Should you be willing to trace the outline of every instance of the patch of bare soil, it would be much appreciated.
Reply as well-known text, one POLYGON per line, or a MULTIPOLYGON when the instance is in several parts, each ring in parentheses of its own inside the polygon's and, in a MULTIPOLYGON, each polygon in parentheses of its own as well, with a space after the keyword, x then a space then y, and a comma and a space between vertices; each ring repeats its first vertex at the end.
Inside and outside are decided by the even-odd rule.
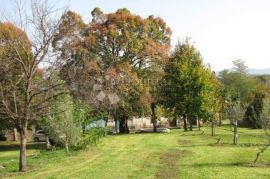
POLYGON ((155 178, 162 179, 166 179, 179 178, 179 168, 177 164, 178 161, 182 158, 186 156, 191 154, 191 152, 186 150, 180 151, 182 150, 173 150, 160 154, 159 166, 155 176, 155 178))

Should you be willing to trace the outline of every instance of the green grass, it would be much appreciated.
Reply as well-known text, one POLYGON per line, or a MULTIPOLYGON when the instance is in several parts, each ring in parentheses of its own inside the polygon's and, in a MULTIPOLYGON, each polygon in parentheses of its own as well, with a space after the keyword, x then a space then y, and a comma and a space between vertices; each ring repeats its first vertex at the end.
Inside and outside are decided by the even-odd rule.
POLYGON ((18 163, 18 153, 16 146, 12 146, 12 143, 0 142, 0 164, 4 164, 6 167, 0 170, 0 177, 23 178, 123 178, 224 178, 270 178, 270 149, 262 154, 259 159, 258 163, 254 166, 253 161, 259 148, 263 144, 265 137, 262 130, 239 128, 239 145, 236 146, 232 145, 232 133, 228 125, 216 129, 217 136, 214 137, 210 136, 210 128, 202 128, 205 132, 201 136, 201 131, 185 132, 182 129, 173 131, 167 134, 140 134, 118 135, 111 135, 102 139, 97 146, 92 147, 86 151, 73 152, 71 156, 66 156, 63 150, 50 151, 48 152, 42 150, 43 146, 33 144, 29 144, 28 157, 29 172, 21 173, 16 172, 18 163), (220 143, 216 144, 218 137, 222 137, 220 143))

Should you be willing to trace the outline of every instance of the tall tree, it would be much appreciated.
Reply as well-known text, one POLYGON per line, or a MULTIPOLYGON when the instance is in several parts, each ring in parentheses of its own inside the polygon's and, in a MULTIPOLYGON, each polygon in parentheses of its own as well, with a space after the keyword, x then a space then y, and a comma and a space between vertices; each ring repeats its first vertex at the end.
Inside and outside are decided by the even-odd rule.
POLYGON ((246 62, 240 59, 237 60, 235 60, 231 63, 233 63, 233 69, 235 72, 240 74, 244 74, 244 75, 248 73, 248 66, 244 63, 246 62))
POLYGON ((206 102, 203 103, 203 112, 202 117, 206 120, 210 121, 212 130, 211 131, 212 136, 215 136, 215 127, 217 122, 221 120, 221 116, 224 109, 224 105, 223 95, 220 82, 219 81, 216 76, 215 72, 212 72, 212 74, 210 78, 210 80, 207 80, 205 86, 206 84, 206 88, 205 92, 207 92, 204 94, 206 102))
MULTIPOLYGON (((120 126, 124 126, 127 122, 128 117, 132 114, 139 114, 137 109, 141 108, 146 109, 140 101, 143 101, 150 106, 151 100, 148 87, 139 86, 145 76, 151 76, 148 74, 154 74, 156 69, 165 63, 169 52, 171 32, 164 21, 160 18, 152 16, 145 18, 133 14, 127 9, 120 9, 113 13, 104 14, 99 8, 95 8, 91 13, 93 17, 92 21, 87 25, 78 29, 76 34, 80 34, 80 43, 76 43, 70 52, 60 49, 62 59, 66 61, 66 66, 62 70, 64 78, 70 85, 74 89, 79 89, 74 92, 79 96, 84 96, 85 99, 91 99, 90 102, 96 104, 96 108, 104 110, 113 115, 116 122, 121 115, 124 120, 120 120, 120 126), (117 105, 111 103, 108 96, 104 95, 98 90, 93 90, 94 86, 100 88, 113 90, 119 99, 117 105), (113 85, 113 88, 108 88, 107 81, 119 81, 120 78, 125 82, 120 85, 113 85), (101 105, 97 96, 107 100, 101 100, 103 105, 101 105), (119 87, 124 88, 128 91, 121 91, 119 87), (100 96, 95 93, 99 91, 100 96), (68 54, 70 58, 65 58, 68 54), (132 111, 136 113, 127 112, 132 111), (89 75, 84 75, 86 73, 89 75)), ((65 45, 65 39, 71 36, 59 33, 55 43, 55 47, 65 45)), ((75 13, 70 13, 63 16, 64 19, 71 19, 75 13)), ((71 21, 75 24, 81 24, 81 19, 77 17, 77 21, 71 21)), ((60 27, 68 28, 69 24, 63 23, 60 27)), ((113 94, 110 92, 107 94, 113 94)))
POLYGON ((260 147, 259 152, 258 152, 254 161, 254 163, 256 163, 260 155, 261 154, 270 147, 270 112, 269 114, 270 108, 270 102, 269 93, 263 100, 262 111, 259 116, 257 116, 260 123, 260 124, 264 130, 266 135, 266 140, 264 146, 260 147))
MULTIPOLYGON (((59 84, 44 83, 45 79, 40 71, 38 67, 40 63, 44 62, 48 56, 52 39, 58 27, 59 21, 54 19, 58 16, 55 16, 56 11, 50 7, 46 0, 31 1, 31 7, 32 13, 30 17, 25 14, 20 14, 20 20, 18 24, 25 30, 23 30, 4 19, 0 19, 3 23, 0 24, 0 40, 1 44, 0 53, 0 71, 5 75, 1 77, 0 84, 0 118, 12 121, 18 130, 20 135, 20 146, 19 171, 26 171, 26 144, 27 128, 36 121, 38 117, 45 115, 48 102, 54 97, 47 94, 51 89, 56 88, 59 84), (25 31, 29 26, 28 33, 32 35, 26 35, 25 31), (27 38, 30 36, 31 39, 27 38)), ((27 11, 18 9, 19 14, 27 11)))
POLYGON ((214 88, 212 82, 212 74, 211 70, 207 67, 203 65, 202 59, 199 52, 195 48, 194 46, 189 43, 188 39, 182 43, 178 43, 175 49, 170 58, 168 63, 165 68, 165 74, 160 84, 159 90, 160 98, 159 102, 167 108, 174 109, 176 114, 184 118, 184 126, 185 132, 187 129, 187 119, 190 124, 190 130, 192 130, 192 122, 198 118, 202 118, 214 113, 214 109, 211 108, 213 101, 211 97, 214 91, 214 88))
POLYGON ((234 135, 233 140, 234 144, 237 144, 238 140, 238 134, 237 129, 238 121, 243 119, 247 108, 252 100, 253 100, 255 92, 256 92, 257 85, 255 79, 251 77, 251 76, 247 74, 247 67, 244 62, 245 61, 239 60, 235 60, 237 61, 233 61, 234 68, 233 66, 234 71, 230 72, 227 70, 220 72, 219 77, 220 80, 223 86, 224 91, 227 93, 229 105, 225 111, 225 115, 231 120, 231 124, 235 125, 234 126, 234 135))
POLYGON ((256 88, 254 92, 253 98, 246 109, 244 118, 248 124, 250 126, 256 128, 262 128, 260 118, 261 113, 263 112, 264 98, 268 96, 268 92, 269 90, 267 76, 256 76, 254 77, 256 80, 256 88))

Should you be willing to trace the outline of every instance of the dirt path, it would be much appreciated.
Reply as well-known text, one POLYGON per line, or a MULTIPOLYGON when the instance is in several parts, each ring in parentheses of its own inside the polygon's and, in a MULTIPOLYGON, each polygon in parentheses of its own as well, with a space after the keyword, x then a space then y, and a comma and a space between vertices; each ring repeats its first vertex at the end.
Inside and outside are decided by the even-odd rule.
POLYGON ((182 150, 173 150, 161 154, 160 157, 159 166, 155 176, 155 178, 162 179, 168 179, 179 178, 179 168, 177 164, 178 164, 179 159, 180 159, 186 156, 192 152, 186 150, 180 151, 182 150))

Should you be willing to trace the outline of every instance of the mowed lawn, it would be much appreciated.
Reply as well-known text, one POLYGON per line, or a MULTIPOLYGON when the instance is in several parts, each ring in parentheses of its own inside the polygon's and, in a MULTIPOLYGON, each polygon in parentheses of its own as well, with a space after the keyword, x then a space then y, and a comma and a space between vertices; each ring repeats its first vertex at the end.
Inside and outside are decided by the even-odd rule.
POLYGON ((9 142, 0 142, 0 163, 6 167, 0 170, 0 178, 56 178, 139 178, 227 178, 270 178, 270 149, 262 154, 255 166, 253 163, 259 148, 265 140, 265 136, 262 130, 239 128, 239 145, 236 146, 232 145, 233 136, 229 126, 215 129, 217 136, 211 137, 209 127, 202 128, 203 132, 196 129, 192 132, 185 132, 181 129, 174 130, 170 133, 115 135, 109 135, 101 140, 98 145, 92 147, 86 151, 73 152, 70 156, 65 156, 64 150, 48 151, 43 151, 44 144, 29 144, 28 156, 29 172, 21 173, 16 172, 18 163, 18 155, 17 146, 9 142), (217 145, 217 138, 221 137, 220 143, 217 145))

